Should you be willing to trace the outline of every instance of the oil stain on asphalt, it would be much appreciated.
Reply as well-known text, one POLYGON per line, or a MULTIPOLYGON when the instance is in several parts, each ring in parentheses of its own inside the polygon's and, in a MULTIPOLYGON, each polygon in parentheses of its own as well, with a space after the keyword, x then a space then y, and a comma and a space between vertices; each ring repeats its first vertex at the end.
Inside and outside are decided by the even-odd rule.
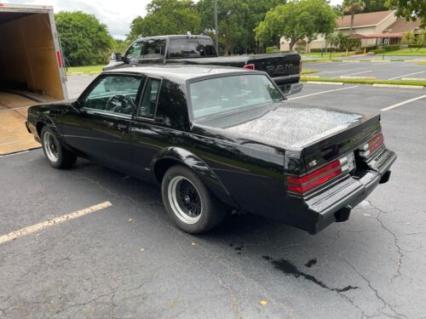
MULTIPOLYGON (((328 290, 333 291, 340 293, 355 289, 358 289, 358 287, 349 285, 345 287, 341 288, 333 288, 328 286, 324 283, 313 276, 309 274, 303 272, 298 269, 294 264, 287 260, 283 259, 275 260, 269 256, 263 256, 264 259, 272 263, 275 268, 285 273, 285 274, 292 275, 296 278, 301 277, 312 282, 321 287, 328 290)), ((316 264, 317 260, 316 259, 312 259, 305 264, 306 267, 312 267, 312 265, 316 264)))
POLYGON ((311 259, 304 265, 308 268, 311 268, 313 266, 317 263, 317 259, 315 258, 311 259))

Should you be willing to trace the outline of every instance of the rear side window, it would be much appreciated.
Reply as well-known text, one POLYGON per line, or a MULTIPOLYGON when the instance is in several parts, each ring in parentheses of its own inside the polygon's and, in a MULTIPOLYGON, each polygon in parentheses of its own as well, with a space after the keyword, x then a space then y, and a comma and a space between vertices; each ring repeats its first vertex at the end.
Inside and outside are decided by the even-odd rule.
POLYGON ((209 57, 215 57, 216 53, 214 45, 212 41, 208 39, 197 39, 184 38, 180 39, 171 39, 170 44, 168 50, 168 58, 186 58, 209 57))
POLYGON ((189 123, 187 106, 186 101, 185 94, 181 87, 176 83, 167 80, 163 80, 159 97, 158 101, 158 105, 156 115, 157 120, 158 120, 165 125, 179 130, 184 130, 188 127, 189 123))
POLYGON ((140 106, 138 110, 138 116, 143 117, 147 117, 151 118, 154 116, 158 97, 160 89, 161 81, 157 79, 150 78, 147 82, 144 91, 143 97, 140 106))

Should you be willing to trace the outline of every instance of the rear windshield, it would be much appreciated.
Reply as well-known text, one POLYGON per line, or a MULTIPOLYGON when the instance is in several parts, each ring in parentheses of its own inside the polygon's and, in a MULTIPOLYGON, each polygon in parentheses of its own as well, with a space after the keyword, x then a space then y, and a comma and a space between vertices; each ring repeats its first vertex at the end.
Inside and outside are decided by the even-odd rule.
POLYGON ((131 62, 138 62, 144 59, 154 59, 163 58, 165 53, 166 44, 166 40, 144 40, 133 43, 126 53, 126 58, 131 62))
POLYGON ((171 39, 168 50, 168 58, 186 58, 209 57, 215 57, 216 53, 215 48, 213 43, 211 39, 193 38, 195 39, 187 38, 183 38, 179 39, 171 39))
POLYGON ((281 93, 273 84, 267 76, 260 74, 243 74, 245 75, 230 76, 208 79, 196 82, 190 84, 190 97, 192 105, 192 113, 194 120, 202 119, 218 115, 224 115, 235 112, 241 112, 265 105, 269 105, 272 103, 282 101, 283 97, 281 93))

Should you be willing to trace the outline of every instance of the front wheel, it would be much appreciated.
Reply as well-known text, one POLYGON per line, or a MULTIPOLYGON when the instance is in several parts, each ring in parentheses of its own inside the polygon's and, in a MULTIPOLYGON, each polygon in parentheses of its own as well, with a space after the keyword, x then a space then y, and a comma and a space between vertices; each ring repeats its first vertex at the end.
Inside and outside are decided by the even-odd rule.
POLYGON ((77 158, 75 154, 64 148, 57 136, 55 132, 50 128, 46 126, 42 128, 41 134, 41 138, 43 150, 47 159, 52 167, 57 168, 70 168, 75 162, 77 158))
POLYGON ((213 197, 200 179, 189 169, 183 166, 172 166, 166 173, 162 181, 162 195, 163 203, 169 215, 178 227, 184 231, 193 234, 206 232, 217 225, 223 220, 225 213, 224 207, 213 197))

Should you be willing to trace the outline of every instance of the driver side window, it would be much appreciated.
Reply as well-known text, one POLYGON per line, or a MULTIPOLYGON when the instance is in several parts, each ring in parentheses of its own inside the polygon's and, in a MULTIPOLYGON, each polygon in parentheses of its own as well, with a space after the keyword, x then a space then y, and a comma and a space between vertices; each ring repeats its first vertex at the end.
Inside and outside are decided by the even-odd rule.
POLYGON ((98 82, 85 98, 84 107, 90 109, 116 114, 131 115, 136 107, 136 100, 140 87, 143 82, 143 78, 137 76, 117 75, 106 75, 98 82))

